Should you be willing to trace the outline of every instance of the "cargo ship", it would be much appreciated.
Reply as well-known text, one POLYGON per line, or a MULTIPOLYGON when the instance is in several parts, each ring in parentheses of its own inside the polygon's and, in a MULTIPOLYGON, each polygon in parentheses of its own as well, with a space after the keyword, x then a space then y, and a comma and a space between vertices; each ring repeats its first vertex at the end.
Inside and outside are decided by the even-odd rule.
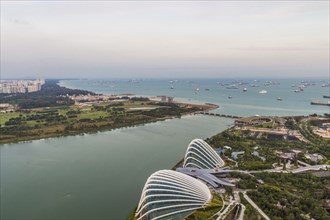
POLYGON ((330 101, 326 102, 328 103, 323 102, 313 101, 312 100, 311 105, 319 105, 326 106, 330 106, 330 101))

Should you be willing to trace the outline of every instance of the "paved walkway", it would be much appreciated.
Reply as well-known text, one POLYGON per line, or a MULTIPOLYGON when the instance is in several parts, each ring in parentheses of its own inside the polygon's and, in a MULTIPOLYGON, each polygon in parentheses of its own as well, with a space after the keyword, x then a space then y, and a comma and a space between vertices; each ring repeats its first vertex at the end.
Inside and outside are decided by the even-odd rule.
POLYGON ((264 219, 269 220, 271 219, 256 205, 250 198, 246 193, 247 192, 243 192, 243 195, 246 200, 261 214, 264 219))
POLYGON ((241 204, 239 205, 241 205, 241 209, 239 217, 238 216, 237 220, 244 220, 244 214, 246 209, 245 205, 241 204))

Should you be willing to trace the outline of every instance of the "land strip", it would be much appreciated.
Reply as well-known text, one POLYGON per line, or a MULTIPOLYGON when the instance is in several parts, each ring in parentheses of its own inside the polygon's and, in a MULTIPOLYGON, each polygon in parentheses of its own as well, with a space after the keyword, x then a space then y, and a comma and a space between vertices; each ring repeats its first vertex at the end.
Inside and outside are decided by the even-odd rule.
POLYGON ((3 109, 0 113, 0 144, 18 142, 53 137, 73 135, 92 132, 102 131, 154 122, 167 119, 179 117, 199 111, 207 111, 218 106, 211 104, 200 105, 185 103, 176 103, 165 100, 153 101, 146 97, 122 96, 110 96, 100 95, 81 90, 72 90, 58 86, 54 81, 46 82, 44 86, 39 92, 14 95, 7 95, 0 98, 1 102, 7 101, 11 108, 3 109), (31 105, 34 108, 26 108, 31 105), (43 103, 43 98, 47 100, 43 103))

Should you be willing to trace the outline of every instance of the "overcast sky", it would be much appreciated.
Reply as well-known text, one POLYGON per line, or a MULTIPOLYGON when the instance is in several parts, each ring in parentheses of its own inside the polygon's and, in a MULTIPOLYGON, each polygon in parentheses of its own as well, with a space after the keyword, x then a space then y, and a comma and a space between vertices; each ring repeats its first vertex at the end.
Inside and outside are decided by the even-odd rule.
POLYGON ((1 0, 1 78, 41 77, 47 78, 52 77, 62 78, 67 77, 135 77, 206 77, 278 77, 329 76, 329 1, 246 1, 124 1, 5 1, 1 0))

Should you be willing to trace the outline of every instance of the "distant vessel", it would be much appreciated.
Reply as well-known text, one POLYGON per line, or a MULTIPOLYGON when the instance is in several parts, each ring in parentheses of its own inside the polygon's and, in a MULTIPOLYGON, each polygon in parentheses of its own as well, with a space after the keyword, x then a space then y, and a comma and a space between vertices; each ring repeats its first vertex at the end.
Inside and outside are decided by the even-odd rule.
POLYGON ((232 99, 232 96, 230 95, 229 94, 228 99, 232 99))
POLYGON ((326 103, 316 101, 312 101, 311 104, 312 105, 317 105, 330 106, 330 101, 329 101, 326 103))
POLYGON ((207 88, 204 90, 208 91, 211 89, 207 88))
POLYGON ((266 94, 267 92, 267 90, 260 90, 259 93, 262 94, 266 94))
POLYGON ((300 91, 305 91, 303 90, 307 87, 305 85, 301 85, 298 87, 300 91))
POLYGON ((231 85, 226 87, 228 89, 238 89, 238 87, 234 84, 231 85))
POLYGON ((243 92, 247 92, 247 88, 243 88, 243 92))
POLYGON ((282 98, 280 97, 277 98, 278 101, 282 101, 282 98))
POLYGON ((174 86, 169 87, 172 89, 174 89, 174 86))
POLYGON ((299 93, 301 91, 299 90, 294 90, 295 93, 299 93))
POLYGON ((328 96, 324 95, 323 98, 330 98, 330 96, 328 96))

